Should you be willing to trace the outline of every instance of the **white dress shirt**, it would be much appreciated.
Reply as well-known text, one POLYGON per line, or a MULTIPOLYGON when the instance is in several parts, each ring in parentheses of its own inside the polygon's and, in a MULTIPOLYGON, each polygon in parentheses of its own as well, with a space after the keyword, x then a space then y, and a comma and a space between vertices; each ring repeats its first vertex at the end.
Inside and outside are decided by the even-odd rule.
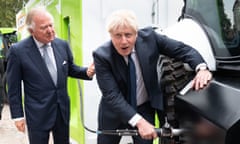
MULTIPOLYGON (((136 94, 137 106, 138 106, 144 103, 148 100, 148 97, 144 82, 143 80, 142 73, 138 58, 136 54, 136 52, 134 48, 131 54, 131 58, 132 58, 135 65, 136 73, 136 85, 137 83, 136 90, 136 94)), ((135 127, 137 122, 143 117, 141 115, 137 113, 138 114, 136 114, 130 119, 128 123, 132 126, 135 127)), ((128 63, 128 59, 129 58, 125 57, 124 58, 126 62, 127 63, 128 63)))

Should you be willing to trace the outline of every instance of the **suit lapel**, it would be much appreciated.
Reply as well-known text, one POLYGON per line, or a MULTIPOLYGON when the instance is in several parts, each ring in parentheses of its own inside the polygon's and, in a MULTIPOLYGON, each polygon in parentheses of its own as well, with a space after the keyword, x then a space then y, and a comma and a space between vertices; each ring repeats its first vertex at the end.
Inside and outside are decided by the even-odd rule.
POLYGON ((146 43, 143 42, 141 38, 137 38, 135 46, 135 48, 138 58, 139 62, 142 72, 142 74, 146 73, 148 69, 149 61, 149 51, 147 46, 146 43))
MULTIPOLYGON (((50 80, 53 85, 55 85, 53 81, 46 65, 41 55, 39 50, 32 37, 30 37, 29 40, 29 46, 27 47, 28 51, 27 50, 28 55, 33 62, 33 63, 37 68, 38 66, 39 71, 42 71, 40 72, 44 75, 43 77, 47 79, 45 80, 50 80)), ((55 57, 56 61, 57 68, 58 70, 58 59, 56 58, 55 57)), ((54 56, 56 52, 55 48, 53 48, 54 56)), ((55 46, 51 46, 53 47, 55 46)))
POLYGON ((64 62, 68 61, 66 60, 68 59, 64 59, 64 57, 66 49, 65 47, 57 43, 56 40, 53 40, 51 44, 53 49, 54 54, 56 63, 57 71, 58 78, 57 83, 59 84, 63 82, 63 79, 62 79, 64 75, 68 75, 68 72, 64 72, 64 62))
POLYGON ((34 65, 34 66, 38 67, 39 71, 41 71, 41 72, 44 76, 46 79, 50 79, 51 81, 51 77, 45 64, 43 59, 42 58, 42 57, 39 50, 32 37, 31 36, 28 40, 30 41, 28 42, 29 44, 27 48, 29 50, 27 51, 28 55, 32 61, 34 65))
POLYGON ((56 63, 57 71, 58 78, 57 83, 59 83, 59 76, 63 74, 61 72, 62 68, 62 63, 64 60, 62 58, 61 54, 60 50, 61 52, 60 46, 56 45, 58 44, 54 42, 56 41, 52 41, 51 45, 53 49, 53 53, 54 53, 56 63))
POLYGON ((113 46, 112 49, 114 49, 114 53, 113 60, 114 61, 113 66, 116 67, 116 71, 118 74, 117 76, 121 79, 123 79, 127 84, 127 66, 126 62, 123 57, 124 56, 119 55, 113 46))

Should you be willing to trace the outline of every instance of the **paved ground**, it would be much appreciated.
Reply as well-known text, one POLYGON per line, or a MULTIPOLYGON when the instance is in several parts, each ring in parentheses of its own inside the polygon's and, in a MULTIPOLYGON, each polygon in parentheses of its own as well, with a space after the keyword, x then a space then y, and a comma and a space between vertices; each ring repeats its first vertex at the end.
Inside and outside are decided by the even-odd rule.
MULTIPOLYGON (((0 120, 0 144, 28 144, 28 142, 27 135, 21 132, 19 132, 16 128, 14 124, 14 121, 11 120, 10 115, 9 106, 5 104, 2 113, 2 120, 0 120)), ((126 144, 131 143, 131 139, 125 136, 121 143, 122 144, 126 144)), ((50 140, 49 144, 53 144, 51 137, 50 136, 50 140)))
POLYGON ((0 144, 28 144, 27 139, 25 134, 18 131, 17 130, 15 126, 13 121, 10 119, 9 106, 5 104, 2 113, 2 120, 0 120, 0 144))
MULTIPOLYGON (((23 133, 18 131, 14 124, 14 123, 11 119, 10 115, 9 106, 5 104, 2 113, 2 119, 0 121, 0 144, 28 144, 28 139, 27 134, 23 133)), ((50 139, 49 144, 53 144, 51 137, 50 135, 50 139)))

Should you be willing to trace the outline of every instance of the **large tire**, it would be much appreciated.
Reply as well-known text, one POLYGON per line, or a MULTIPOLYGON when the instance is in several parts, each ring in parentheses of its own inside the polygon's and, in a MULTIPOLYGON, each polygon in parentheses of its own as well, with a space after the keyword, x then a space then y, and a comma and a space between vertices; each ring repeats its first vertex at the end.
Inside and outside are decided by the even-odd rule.
MULTIPOLYGON (((181 61, 161 55, 159 59, 157 70, 158 70, 158 79, 160 87, 163 93, 164 99, 164 106, 165 110, 164 111, 167 116, 168 121, 171 126, 175 128, 179 128, 179 126, 177 114, 175 108, 175 98, 176 96, 179 92, 190 80, 192 78, 193 72, 187 71, 184 66, 184 65, 181 61)), ((161 140, 161 144, 181 144, 185 143, 180 141, 181 138, 177 137, 178 138, 170 139, 163 139, 161 140)))

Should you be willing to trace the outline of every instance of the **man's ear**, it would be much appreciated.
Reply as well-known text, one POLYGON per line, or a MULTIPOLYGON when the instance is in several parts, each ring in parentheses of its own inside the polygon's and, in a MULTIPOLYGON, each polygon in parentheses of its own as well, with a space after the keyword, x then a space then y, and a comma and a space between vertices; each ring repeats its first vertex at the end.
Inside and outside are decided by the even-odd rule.
POLYGON ((28 30, 31 35, 33 32, 33 31, 30 27, 28 30))

